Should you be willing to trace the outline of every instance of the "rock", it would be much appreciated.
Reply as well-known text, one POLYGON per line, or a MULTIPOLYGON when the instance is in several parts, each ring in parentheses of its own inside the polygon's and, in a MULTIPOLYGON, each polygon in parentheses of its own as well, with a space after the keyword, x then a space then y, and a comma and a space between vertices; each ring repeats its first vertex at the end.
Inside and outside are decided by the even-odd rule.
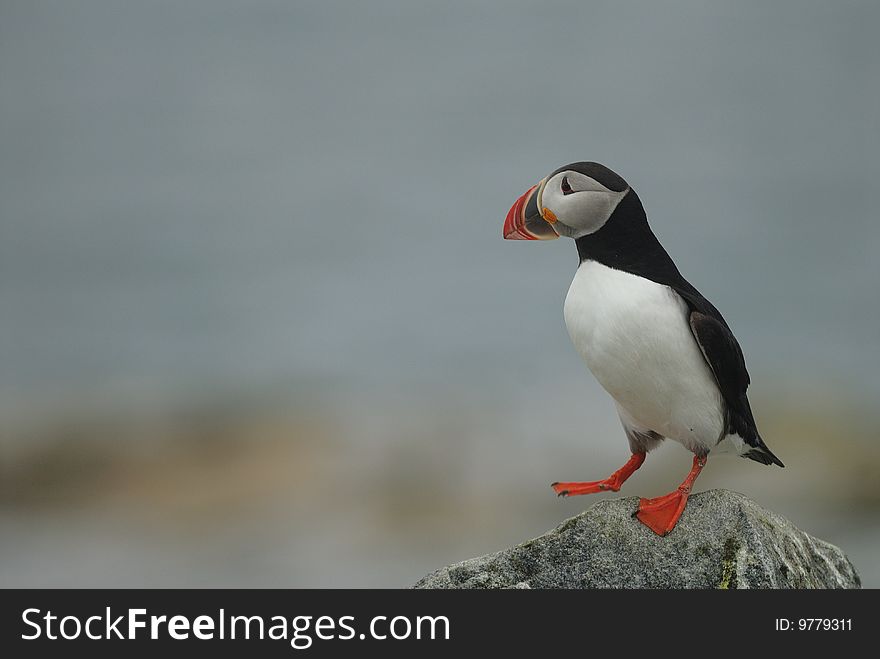
POLYGON ((860 588, 860 579, 851 563, 840 548, 806 534, 781 516, 766 510, 739 493, 723 490, 713 490, 692 495, 677 527, 666 537, 658 536, 633 518, 639 499, 635 497, 601 501, 542 536, 497 553, 460 562, 433 572, 416 583, 414 588, 806 588, 860 588))

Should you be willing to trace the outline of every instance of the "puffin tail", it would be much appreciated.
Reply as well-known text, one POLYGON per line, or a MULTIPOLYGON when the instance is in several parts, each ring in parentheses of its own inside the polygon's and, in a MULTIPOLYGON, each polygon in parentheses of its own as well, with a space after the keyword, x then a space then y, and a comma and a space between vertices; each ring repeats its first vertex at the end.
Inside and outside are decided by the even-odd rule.
POLYGON ((780 468, 785 466, 782 462, 766 445, 760 437, 756 435, 754 443, 748 442, 753 447, 746 452, 742 453, 742 457, 748 458, 766 465, 777 464, 780 468))

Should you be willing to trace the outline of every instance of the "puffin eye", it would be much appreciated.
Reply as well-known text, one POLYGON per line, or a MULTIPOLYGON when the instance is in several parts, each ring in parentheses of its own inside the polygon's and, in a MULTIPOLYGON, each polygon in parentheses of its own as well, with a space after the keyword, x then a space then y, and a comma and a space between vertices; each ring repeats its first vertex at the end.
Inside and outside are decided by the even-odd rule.
POLYGON ((564 195, 568 195, 574 193, 568 181, 568 177, 563 177, 561 184, 561 190, 564 195))

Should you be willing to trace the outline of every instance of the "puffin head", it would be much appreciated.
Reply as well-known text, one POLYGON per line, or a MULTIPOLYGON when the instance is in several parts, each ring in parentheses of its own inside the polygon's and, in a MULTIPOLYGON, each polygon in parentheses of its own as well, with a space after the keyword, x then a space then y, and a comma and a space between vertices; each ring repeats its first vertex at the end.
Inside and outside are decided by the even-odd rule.
POLYGON ((564 236, 576 239, 594 233, 603 227, 630 189, 626 181, 610 169, 596 162, 579 162, 567 165, 556 170, 518 198, 509 211, 504 224, 503 235, 504 239, 533 240, 548 240, 564 236))

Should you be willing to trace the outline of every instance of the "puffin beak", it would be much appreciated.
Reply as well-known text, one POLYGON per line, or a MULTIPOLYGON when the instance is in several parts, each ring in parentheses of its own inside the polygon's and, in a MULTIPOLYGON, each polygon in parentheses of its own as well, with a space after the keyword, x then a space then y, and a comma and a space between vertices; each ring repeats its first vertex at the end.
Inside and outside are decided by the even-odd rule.
POLYGON ((556 218, 551 216, 550 222, 544 218, 539 207, 539 200, 546 180, 542 180, 519 197, 510 209, 506 217, 503 229, 503 239, 518 240, 551 240, 560 237, 552 225, 556 218))

